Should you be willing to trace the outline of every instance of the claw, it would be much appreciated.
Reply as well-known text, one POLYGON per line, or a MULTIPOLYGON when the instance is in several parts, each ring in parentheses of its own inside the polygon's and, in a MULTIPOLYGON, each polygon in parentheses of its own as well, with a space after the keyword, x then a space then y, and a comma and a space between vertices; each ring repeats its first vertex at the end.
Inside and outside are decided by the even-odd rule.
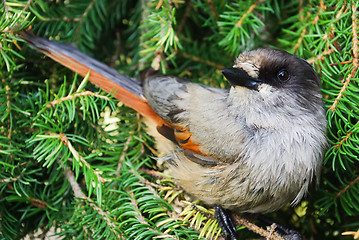
POLYGON ((237 235, 236 227, 232 218, 229 210, 223 209, 223 208, 219 206, 215 206, 215 216, 221 228, 224 235, 227 240, 238 240, 237 235))
MULTIPOLYGON (((281 236, 287 240, 303 240, 303 239, 300 233, 297 231, 293 229, 291 229, 282 225, 275 223, 276 225, 276 230, 281 236)), ((257 218, 265 223, 270 225, 274 223, 273 221, 269 219, 262 215, 260 215, 257 218)))

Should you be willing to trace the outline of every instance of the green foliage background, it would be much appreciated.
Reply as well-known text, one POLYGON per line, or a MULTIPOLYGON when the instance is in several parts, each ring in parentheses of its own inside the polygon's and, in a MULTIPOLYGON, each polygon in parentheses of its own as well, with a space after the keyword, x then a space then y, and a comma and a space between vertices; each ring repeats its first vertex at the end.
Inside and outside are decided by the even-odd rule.
MULTIPOLYGON (((241 51, 263 47, 279 48, 298 55, 314 65, 321 77, 329 124, 328 137, 331 145, 326 154, 319 189, 311 191, 307 199, 295 208, 287 207, 269 216, 278 222, 296 229, 307 239, 353 239, 353 235, 341 236, 342 232, 355 231, 359 228, 359 110, 358 63, 359 1, 295 1, 273 0, 269 1, 179 0, 138 1, 130 0, 1 0, 0 8, 0 239, 19 239, 34 231, 46 234, 52 227, 59 237, 78 239, 151 239, 155 237, 167 239, 193 239, 216 236, 216 226, 210 216, 211 211, 202 215, 190 207, 179 217, 187 203, 179 201, 186 196, 168 177, 162 176, 152 157, 155 152, 151 138, 147 136, 140 118, 135 112, 113 99, 67 69, 29 48, 17 35, 20 30, 31 26, 33 33, 58 41, 72 43, 85 53, 113 67, 120 72, 133 77, 138 76, 140 70, 152 65, 163 73, 176 75, 213 86, 228 87, 219 70, 232 65, 234 59, 241 51)), ((257 236, 242 228, 239 232, 241 239, 257 236)))

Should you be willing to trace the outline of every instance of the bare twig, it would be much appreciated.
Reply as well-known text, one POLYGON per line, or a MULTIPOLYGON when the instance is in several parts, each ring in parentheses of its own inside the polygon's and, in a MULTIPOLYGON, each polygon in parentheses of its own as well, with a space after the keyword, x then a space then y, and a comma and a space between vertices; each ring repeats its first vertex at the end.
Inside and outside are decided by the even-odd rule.
POLYGON ((216 68, 217 69, 221 69, 225 68, 225 66, 214 62, 212 62, 208 60, 206 60, 196 56, 183 52, 177 52, 180 54, 184 57, 192 60, 193 61, 198 61, 196 62, 204 63, 208 65, 216 68))
POLYGON ((218 19, 218 15, 215 8, 214 3, 213 5, 213 0, 207 0, 211 9, 212 14, 215 18, 217 20, 218 19))
MULTIPOLYGON (((123 149, 123 151, 120 157, 116 171, 120 171, 121 168, 125 157, 128 149, 133 137, 134 130, 133 130, 129 132, 130 135, 125 143, 125 145, 123 149)), ((116 175, 118 178, 120 174, 118 173, 116 175)))
POLYGON ((85 196, 75 178, 74 174, 70 169, 66 169, 64 173, 66 177, 66 178, 70 183, 72 189, 74 193, 75 197, 86 200, 89 204, 88 205, 98 213, 106 221, 107 225, 111 227, 112 228, 110 228, 114 235, 119 239, 123 239, 122 235, 119 234, 116 230, 117 228, 113 222, 113 220, 108 216, 112 213, 105 211, 94 203, 93 200, 85 196))
POLYGON ((261 236, 267 238, 265 239, 278 240, 285 240, 284 238, 274 231, 272 230, 266 230, 250 222, 236 214, 232 214, 233 219, 235 220, 238 225, 242 225, 246 227, 248 229, 261 236))
MULTIPOLYGON (((91 167, 87 161, 79 154, 77 150, 75 150, 70 142, 64 133, 60 133, 60 138, 63 143, 71 152, 76 160, 80 162, 79 163, 84 165, 87 169, 91 169, 91 167)), ((103 178, 102 177, 99 172, 98 172, 94 170, 94 174, 95 174, 99 182, 100 181, 102 183, 106 182, 107 180, 103 178)))
POLYGON ((62 102, 65 101, 71 100, 81 96, 93 96, 99 98, 101 98, 107 100, 111 100, 108 97, 101 95, 97 93, 94 93, 90 91, 83 91, 85 92, 76 93, 72 95, 69 95, 67 96, 53 101, 46 105, 47 108, 53 107, 62 102))
POLYGON ((266 1, 264 0, 259 0, 257 1, 249 7, 249 8, 246 13, 244 13, 240 19, 235 25, 236 27, 240 28, 242 27, 242 23, 247 16, 251 13, 253 12, 254 8, 258 6, 261 3, 266 1))
POLYGON ((185 11, 180 24, 176 33, 178 35, 180 35, 186 22, 186 21, 188 18, 190 11, 193 6, 193 3, 191 2, 189 2, 186 7, 185 11))
POLYGON ((333 112, 335 111, 338 103, 339 103, 339 99, 343 96, 345 91, 347 87, 350 83, 352 78, 354 78, 357 71, 359 67, 358 63, 359 59, 359 47, 358 43, 359 43, 358 37, 358 33, 357 32, 359 28, 358 24, 357 11, 356 7, 353 3, 352 8, 352 28, 353 40, 352 38, 353 48, 352 50, 353 56, 352 64, 353 66, 351 71, 348 75, 342 87, 333 103, 330 107, 329 109, 333 112))
POLYGON ((340 191, 337 193, 336 197, 338 198, 347 191, 358 182, 359 182, 359 176, 356 178, 347 185, 340 191))
POLYGON ((26 4, 22 10, 22 12, 25 12, 28 8, 29 7, 33 0, 28 0, 26 4))

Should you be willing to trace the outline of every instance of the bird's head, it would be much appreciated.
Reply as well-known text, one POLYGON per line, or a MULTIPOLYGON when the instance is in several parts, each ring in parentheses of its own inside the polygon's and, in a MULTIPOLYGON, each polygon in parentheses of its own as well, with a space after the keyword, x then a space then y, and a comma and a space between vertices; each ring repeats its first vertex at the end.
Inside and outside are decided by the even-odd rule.
POLYGON ((320 81, 318 76, 311 65, 306 61, 296 56, 280 50, 268 49, 256 49, 258 50, 247 51, 239 55, 232 68, 223 69, 222 72, 233 88, 240 91, 233 91, 242 94, 244 89, 254 96, 261 96, 265 100, 268 95, 271 100, 274 97, 287 96, 298 102, 296 103, 308 108, 307 104, 314 101, 316 104, 321 103, 320 85, 320 81))

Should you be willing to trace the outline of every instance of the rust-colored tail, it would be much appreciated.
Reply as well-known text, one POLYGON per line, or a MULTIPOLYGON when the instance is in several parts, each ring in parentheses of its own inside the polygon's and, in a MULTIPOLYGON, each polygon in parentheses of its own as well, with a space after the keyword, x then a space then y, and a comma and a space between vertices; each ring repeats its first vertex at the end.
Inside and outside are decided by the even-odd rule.
POLYGON ((149 118, 155 122, 158 126, 162 126, 164 124, 164 120, 159 117, 148 104, 146 100, 141 97, 142 93, 140 82, 123 75, 106 65, 84 54, 71 45, 60 43, 36 36, 30 32, 24 32, 19 36, 28 42, 32 47, 48 56, 63 65, 84 77, 89 71, 90 73, 89 80, 94 84, 101 88, 108 93, 114 92, 114 97, 121 101, 126 105, 132 108, 144 116, 149 118))

